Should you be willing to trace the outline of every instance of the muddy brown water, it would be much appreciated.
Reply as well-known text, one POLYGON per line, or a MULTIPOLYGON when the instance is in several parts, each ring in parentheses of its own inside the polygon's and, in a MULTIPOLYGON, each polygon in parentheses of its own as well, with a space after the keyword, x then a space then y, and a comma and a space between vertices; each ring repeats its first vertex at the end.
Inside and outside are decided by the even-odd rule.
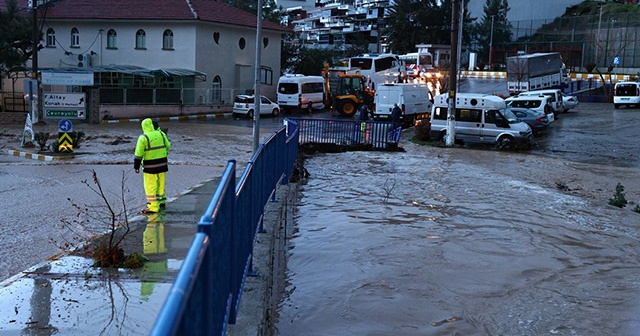
POLYGON ((629 200, 638 201, 638 143, 634 136, 640 109, 616 110, 606 105, 582 104, 576 111, 561 115, 546 135, 536 138, 536 146, 532 151, 504 152, 476 146, 437 148, 403 142, 406 153, 358 152, 314 155, 304 163, 311 176, 301 187, 294 228, 290 234, 285 289, 281 296, 274 333, 280 335, 638 335, 640 328, 640 215, 627 207, 622 209, 606 204, 617 182, 626 185, 629 200))

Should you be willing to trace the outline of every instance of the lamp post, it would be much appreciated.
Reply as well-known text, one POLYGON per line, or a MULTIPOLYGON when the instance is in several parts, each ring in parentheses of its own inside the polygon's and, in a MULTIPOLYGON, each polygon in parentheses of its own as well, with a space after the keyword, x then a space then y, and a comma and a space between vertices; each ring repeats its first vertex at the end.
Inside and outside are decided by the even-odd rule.
POLYGON ((604 5, 602 1, 598 3, 599 11, 599 17, 597 33, 596 41, 596 45, 595 56, 596 66, 599 66, 599 61, 598 57, 600 45, 600 31, 601 27, 602 15, 604 5))
POLYGON ((256 43, 255 42, 256 50, 255 70, 254 103, 253 134, 253 145, 254 153, 257 152, 260 142, 259 130, 260 126, 261 88, 261 64, 262 34, 261 29, 262 1, 258 0, 257 3, 256 43))
POLYGON ((491 27, 490 34, 489 53, 489 67, 492 68, 492 63, 493 45, 493 37, 494 23, 494 19, 495 15, 491 15, 491 27))

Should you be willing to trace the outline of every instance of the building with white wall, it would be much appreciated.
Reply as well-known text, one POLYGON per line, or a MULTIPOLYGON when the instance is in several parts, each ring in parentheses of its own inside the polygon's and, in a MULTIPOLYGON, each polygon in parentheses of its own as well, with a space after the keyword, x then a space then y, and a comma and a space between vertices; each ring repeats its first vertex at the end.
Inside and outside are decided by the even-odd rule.
MULTIPOLYGON (((38 55, 38 69, 86 70, 98 73, 96 87, 178 87, 192 90, 192 96, 209 102, 214 94, 220 99, 252 90, 254 85, 256 50, 256 16, 218 1, 204 0, 58 0, 38 9, 39 19, 43 34, 42 47, 38 55)), ((282 34, 289 32, 289 28, 267 21, 262 21, 261 56, 262 94, 274 97, 276 83, 280 73, 280 61, 282 34)), ((28 8, 27 0, 19 0, 19 7, 28 8)))

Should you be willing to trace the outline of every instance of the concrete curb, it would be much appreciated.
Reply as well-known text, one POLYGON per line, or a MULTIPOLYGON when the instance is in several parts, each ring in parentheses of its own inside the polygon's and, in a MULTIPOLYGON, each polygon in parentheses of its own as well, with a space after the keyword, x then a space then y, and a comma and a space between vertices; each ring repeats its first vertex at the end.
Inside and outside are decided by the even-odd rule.
POLYGON ((37 154, 29 152, 13 150, 7 150, 7 153, 12 156, 17 156, 31 159, 50 162, 55 160, 59 160, 68 159, 65 157, 49 156, 47 155, 37 154))
MULTIPOLYGON (((152 117, 151 119, 162 122, 177 121, 203 120, 212 119, 228 119, 232 118, 232 113, 217 113, 215 114, 202 114, 183 116, 161 117, 152 117)), ((101 124, 124 123, 128 122, 132 122, 139 123, 144 118, 133 118, 129 119, 124 119, 104 120, 99 123, 101 124)))

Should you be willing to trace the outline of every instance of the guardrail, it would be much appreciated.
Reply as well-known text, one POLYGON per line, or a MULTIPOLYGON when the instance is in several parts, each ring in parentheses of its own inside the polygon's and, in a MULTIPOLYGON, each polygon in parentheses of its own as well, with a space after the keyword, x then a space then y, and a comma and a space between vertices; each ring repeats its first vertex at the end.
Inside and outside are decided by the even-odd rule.
POLYGON ((202 334, 225 335, 228 324, 235 323, 245 279, 247 275, 252 273, 253 244, 256 232, 261 230, 265 206, 274 195, 278 186, 288 182, 296 159, 299 139, 297 124, 293 121, 288 121, 287 127, 283 126, 262 143, 249 162, 240 178, 236 184, 236 160, 229 161, 219 183, 205 212, 200 219, 196 235, 152 330, 151 335, 198 335, 202 334))
POLYGON ((299 143, 318 143, 342 145, 347 146, 372 144, 373 148, 380 149, 388 148, 389 144, 398 144, 400 139, 401 131, 401 127, 393 128, 393 123, 384 121, 370 121, 348 120, 294 118, 286 118, 290 121, 295 121, 300 133, 299 138, 299 143))

